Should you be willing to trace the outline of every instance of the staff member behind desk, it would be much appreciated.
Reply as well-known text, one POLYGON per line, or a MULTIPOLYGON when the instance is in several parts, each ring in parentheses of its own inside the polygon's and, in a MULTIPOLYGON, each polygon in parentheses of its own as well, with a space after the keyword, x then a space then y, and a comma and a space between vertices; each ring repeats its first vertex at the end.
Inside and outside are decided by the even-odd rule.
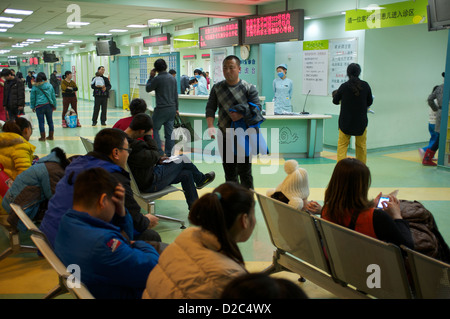
POLYGON ((208 89, 207 86, 207 81, 203 73, 202 69, 199 68, 194 70, 194 75, 198 82, 198 84, 195 90, 195 95, 209 95, 208 89))
POLYGON ((373 99, 371 89, 368 83, 359 79, 361 71, 359 64, 351 63, 347 69, 347 73, 349 80, 341 85, 338 90, 333 92, 333 103, 337 105, 341 104, 341 109, 339 117, 339 132, 337 154, 337 162, 347 157, 347 151, 351 136, 355 136, 356 158, 362 162, 366 163, 367 154, 366 139, 368 120, 367 115, 368 107, 372 105, 373 99))
POLYGON ((293 84, 291 80, 287 78, 286 74, 287 72, 287 64, 281 64, 277 66, 276 72, 278 77, 273 81, 274 99, 273 97, 274 106, 274 110, 275 114, 291 113, 293 111, 292 108, 291 101, 293 88, 293 84))

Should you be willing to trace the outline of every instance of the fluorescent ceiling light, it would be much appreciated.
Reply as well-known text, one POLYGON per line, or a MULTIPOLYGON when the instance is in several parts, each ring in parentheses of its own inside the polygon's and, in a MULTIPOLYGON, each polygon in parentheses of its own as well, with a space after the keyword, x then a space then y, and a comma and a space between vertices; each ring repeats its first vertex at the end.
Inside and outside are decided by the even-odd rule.
POLYGON ((109 30, 109 32, 126 32, 129 30, 119 29, 113 29, 109 30))
POLYGON ((62 43, 60 44, 67 45, 71 45, 73 43, 62 43))
POLYGON ((25 41, 30 42, 39 42, 43 40, 39 39, 28 39, 25 41))
POLYGON ((99 36, 109 36, 113 34, 109 33, 97 33, 94 35, 99 36))
POLYGON ((128 25, 125 27, 132 28, 147 28, 148 26, 149 25, 134 24, 130 24, 132 25, 128 25))
POLYGON ((48 34, 59 35, 64 33, 61 31, 46 31, 45 34, 48 34))
POLYGON ((0 21, 11 22, 20 22, 23 20, 19 18, 4 17, 0 17, 0 21))
POLYGON ((57 48, 59 47, 53 46, 47 46, 47 48, 57 48))
POLYGON ((0 23, 0 27, 5 28, 10 28, 14 27, 14 24, 0 23))
POLYGON ((308 16, 306 16, 305 15, 304 20, 309 20, 312 18, 308 16))
POLYGON ((84 41, 80 40, 70 40, 67 42, 74 43, 81 43, 84 41))
POLYGON ((14 44, 16 45, 12 45, 12 47, 17 48, 22 48, 23 46, 19 44, 14 44))
POLYGON ((17 56, 8 56, 8 58, 15 59, 13 58, 17 58, 17 56))
POLYGON ((0 28, 0 32, 5 32, 9 29, 0 28))
POLYGON ((63 44, 55 44, 52 46, 57 47, 65 47, 65 45, 63 44))
POLYGON ((68 25, 77 26, 82 26, 91 24, 88 22, 70 22, 66 24, 68 25))
POLYGON ((147 23, 161 23, 173 21, 170 19, 152 19, 147 21, 149 22, 147 23))
POLYGON ((360 10, 364 10, 368 11, 379 10, 385 9, 385 7, 381 7, 376 5, 369 5, 368 7, 360 8, 360 10))
POLYGON ((4 10, 4 12, 9 14, 26 15, 30 15, 34 12, 29 10, 25 10, 11 9, 8 8, 4 10))

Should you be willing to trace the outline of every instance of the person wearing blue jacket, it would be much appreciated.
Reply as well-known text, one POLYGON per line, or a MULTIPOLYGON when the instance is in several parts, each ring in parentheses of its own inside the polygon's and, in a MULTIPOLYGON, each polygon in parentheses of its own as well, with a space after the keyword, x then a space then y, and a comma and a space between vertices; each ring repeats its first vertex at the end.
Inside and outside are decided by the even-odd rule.
POLYGON ((46 236, 53 247, 62 216, 72 207, 73 201, 73 186, 77 176, 82 172, 91 168, 99 167, 103 168, 115 176, 126 190, 125 206, 133 221, 135 235, 132 231, 128 236, 132 239, 138 239, 161 242, 161 238, 158 233, 150 229, 157 224, 157 218, 152 214, 142 215, 140 206, 134 198, 133 191, 131 190, 129 173, 124 170, 130 150, 128 146, 127 136, 123 131, 116 129, 106 128, 97 133, 94 142, 94 151, 74 159, 66 169, 64 176, 57 185, 54 196, 49 201, 48 206, 39 228, 46 236))
POLYGON ((73 207, 62 217, 55 243, 55 253, 66 266, 77 265, 80 272, 74 274, 80 282, 84 283, 94 297, 98 299, 140 299, 146 286, 146 282, 150 272, 158 262, 159 254, 153 246, 143 241, 131 241, 122 232, 129 233, 133 227, 133 223, 125 208, 125 190, 113 175, 102 168, 91 168, 79 174, 76 179, 74 184, 73 207), (114 218, 115 224, 111 223, 114 218))
POLYGON ((54 139, 53 110, 54 112, 56 109, 56 101, 55 92, 51 84, 47 82, 47 78, 44 72, 39 72, 37 76, 36 75, 36 80, 30 93, 30 106, 32 110, 36 113, 38 120, 40 133, 41 137, 38 139, 39 141, 52 140, 54 139), (45 138, 45 119, 49 128, 49 135, 45 138))
POLYGON ((48 201, 53 195, 55 191, 56 185, 64 175, 65 169, 70 163, 62 149, 56 147, 52 149, 50 154, 40 159, 33 165, 17 176, 10 188, 3 198, 2 205, 5 210, 8 214, 8 223, 12 226, 16 227, 21 231, 26 231, 26 228, 10 207, 10 203, 14 203, 22 207, 27 215, 33 220, 39 218, 39 214, 46 205, 48 201))

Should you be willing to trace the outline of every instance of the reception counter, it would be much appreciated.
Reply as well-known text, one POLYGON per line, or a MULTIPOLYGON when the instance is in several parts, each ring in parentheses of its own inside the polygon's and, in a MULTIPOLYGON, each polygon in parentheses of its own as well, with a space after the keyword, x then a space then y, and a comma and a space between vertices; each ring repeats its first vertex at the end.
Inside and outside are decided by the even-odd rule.
MULTIPOLYGON (((305 115, 272 115, 264 116, 266 120, 262 123, 261 127, 264 138, 265 137, 271 154, 278 154, 283 157, 300 158, 305 157, 309 158, 318 157, 323 149, 324 120, 332 118, 330 115, 310 114, 305 115)), ((200 139, 190 144, 191 151, 203 153, 205 149, 210 149, 213 141, 209 139, 207 132, 207 125, 205 115, 205 108, 208 100, 208 96, 201 96, 179 95, 179 111, 184 121, 189 121, 200 139)), ((154 92, 146 93, 144 87, 145 96, 140 97, 146 100, 150 110, 152 111, 155 100, 154 92)), ((266 97, 260 96, 262 106, 266 97)), ((163 127, 159 135, 164 138, 163 127)))

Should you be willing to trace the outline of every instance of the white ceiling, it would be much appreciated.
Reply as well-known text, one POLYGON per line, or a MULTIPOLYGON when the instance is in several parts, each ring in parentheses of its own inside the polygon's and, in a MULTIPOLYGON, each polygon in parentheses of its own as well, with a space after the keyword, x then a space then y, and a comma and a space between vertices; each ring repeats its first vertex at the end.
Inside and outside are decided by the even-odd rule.
POLYGON ((113 36, 141 32, 148 32, 148 28, 139 29, 125 28, 130 24, 147 24, 148 20, 155 18, 173 19, 169 24, 177 24, 207 17, 218 17, 227 18, 248 15, 255 12, 255 6, 271 2, 279 2, 284 0, 167 0, 99 0, 95 1, 87 0, 70 1, 60 0, 1 0, 0 5, 0 17, 15 17, 23 19, 5 32, 0 32, 0 50, 11 50, 10 52, 2 54, 0 56, 23 56, 23 52, 34 50, 42 51, 55 49, 47 49, 48 45, 58 44, 72 40, 81 40, 86 43, 97 40, 95 33, 108 33, 112 29, 127 29, 127 33, 113 33, 113 36), (89 25, 76 28, 68 28, 67 21, 69 17, 74 11, 68 11, 68 5, 78 5, 80 9, 81 21, 90 23, 89 25), (3 12, 6 8, 28 10, 32 10, 33 14, 28 16, 8 14, 3 12), (26 40, 30 38, 44 39, 40 43, 35 43, 23 48, 12 48, 11 46, 26 40), (63 35, 45 35, 45 31, 62 31, 63 35))

